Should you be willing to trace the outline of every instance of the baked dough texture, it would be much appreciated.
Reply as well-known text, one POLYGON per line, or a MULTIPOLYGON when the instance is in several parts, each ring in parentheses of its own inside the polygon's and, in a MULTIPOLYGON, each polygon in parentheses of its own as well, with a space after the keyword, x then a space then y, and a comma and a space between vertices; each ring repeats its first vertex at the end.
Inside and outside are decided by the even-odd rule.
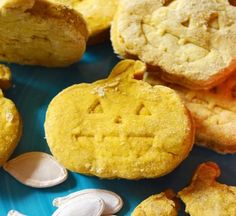
POLYGON ((1 89, 0 90, 0 167, 6 162, 15 148, 21 136, 22 129, 22 125, 20 116, 13 102, 10 100, 4 97, 4 96, 1 89))
POLYGON ((118 1, 120 0, 54 0, 54 1, 62 3, 68 5, 83 15, 88 25, 89 33, 89 38, 88 43, 91 44, 95 44, 103 41, 109 38, 109 30, 114 16, 118 6, 118 1))
POLYGON ((221 0, 219 1, 213 0, 134 0, 121 0, 119 6, 117 13, 112 24, 111 37, 115 52, 121 56, 127 58, 138 58, 146 63, 153 69, 162 68, 162 77, 170 82, 177 83, 192 89, 208 89, 218 84, 227 78, 236 68, 236 8, 229 4, 228 0, 221 0))
POLYGON ((47 66, 48 67, 56 67, 67 66, 79 60, 85 51, 88 32, 85 22, 81 14, 60 4, 46 0, 2 0, 0 4, 0 60, 22 64, 47 66))
POLYGON ((236 216, 236 187, 224 185, 216 181, 216 178, 220 176, 220 170, 217 164, 210 162, 200 164, 192 180, 191 185, 184 189, 179 193, 180 198, 182 199, 186 206, 186 212, 192 216, 236 216))
POLYGON ((177 216, 178 214, 178 205, 176 200, 173 200, 175 195, 174 194, 172 191, 167 191, 169 192, 165 192, 155 195, 149 197, 138 205, 135 209, 131 215, 132 216, 177 216))
POLYGON ((72 86, 64 90, 60 93, 51 101, 46 114, 45 126, 46 138, 52 153, 59 162, 70 170, 84 174, 93 175, 103 178, 123 178, 130 179, 153 178, 162 176, 170 172, 178 166, 188 155, 194 142, 194 126, 190 115, 177 94, 172 90, 163 86, 157 86, 153 87, 147 83, 141 80, 131 79, 131 75, 135 77, 146 69, 145 65, 139 61, 127 60, 121 62, 113 69, 112 74, 108 79, 98 81, 91 84, 80 84, 72 86))
POLYGON ((217 152, 222 154, 231 153, 236 153, 236 85, 236 73, 230 77, 224 82, 210 90, 190 90, 186 88, 175 85, 162 81, 157 75, 157 73, 146 73, 144 80, 153 85, 164 85, 170 87, 176 91, 183 99, 187 107, 190 111, 195 121, 196 127, 196 138, 197 144, 211 149, 217 152))

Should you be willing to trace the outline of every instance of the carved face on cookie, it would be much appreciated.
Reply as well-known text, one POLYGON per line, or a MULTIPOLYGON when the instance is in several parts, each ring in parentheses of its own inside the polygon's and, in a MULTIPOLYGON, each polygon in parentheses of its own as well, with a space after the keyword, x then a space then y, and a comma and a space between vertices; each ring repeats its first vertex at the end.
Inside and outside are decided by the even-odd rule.
POLYGON ((126 78, 121 75, 126 71, 134 69, 135 61, 124 61, 117 66, 113 74, 117 74, 106 80, 99 81, 91 84, 83 84, 75 85, 65 90, 55 97, 49 106, 47 113, 45 125, 47 141, 54 156, 67 168, 74 171, 86 174, 90 174, 106 178, 113 178, 118 177, 131 179, 140 178, 149 178, 163 175, 174 169, 188 154, 192 146, 193 138, 193 130, 191 121, 179 97, 170 89, 162 86, 152 87, 148 84, 144 82, 126 78))
POLYGON ((219 83, 235 70, 236 64, 236 36, 236 9, 226 0, 221 1, 207 0, 141 0, 136 0, 132 1, 126 0, 122 0, 119 9, 112 26, 112 40, 115 51, 120 55, 128 57, 133 56, 140 59, 153 67, 160 67, 164 70, 162 76, 169 81, 183 85, 193 89, 209 88, 219 83))

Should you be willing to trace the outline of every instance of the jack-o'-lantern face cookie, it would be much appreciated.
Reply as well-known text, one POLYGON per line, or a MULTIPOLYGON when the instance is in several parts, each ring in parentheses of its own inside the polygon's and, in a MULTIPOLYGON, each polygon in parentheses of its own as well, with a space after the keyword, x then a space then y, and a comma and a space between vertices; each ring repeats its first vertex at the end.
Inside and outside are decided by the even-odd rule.
POLYGON ((229 76, 236 68, 236 9, 226 0, 219 1, 211 0, 142 0, 121 0, 117 13, 113 21, 111 35, 114 49, 116 53, 124 57, 131 57, 138 58, 145 62, 154 69, 160 67, 163 69, 162 75, 164 79, 193 89, 204 89, 209 88, 218 84, 229 76))
POLYGON ((0 167, 6 162, 15 148, 20 138, 22 129, 22 125, 21 121, 20 116, 14 104, 11 100, 5 98, 0 88, 0 167))
POLYGON ((192 147, 194 138, 194 130, 192 122, 188 112, 180 99, 174 91, 166 87, 160 86, 153 87, 143 81, 127 78, 126 74, 132 74, 130 71, 134 70, 133 74, 137 74, 146 67, 141 62, 129 61, 123 61, 116 66, 110 78, 90 84, 80 84, 69 87, 57 95, 50 104, 47 111, 45 126, 46 136, 49 146, 53 154, 60 163, 70 170, 84 174, 95 175, 104 178, 116 178, 116 177, 129 179, 150 178, 158 177, 167 174, 179 165, 187 156, 192 147))
POLYGON ((186 212, 191 216, 200 216, 198 215, 207 216, 217 216, 215 215, 224 216, 236 216, 236 187, 232 186, 225 185, 218 182, 216 180, 220 175, 220 169, 216 163, 210 162, 206 163, 200 164, 195 173, 192 180, 191 185, 182 190, 179 194, 180 198, 182 199, 186 206, 186 212))

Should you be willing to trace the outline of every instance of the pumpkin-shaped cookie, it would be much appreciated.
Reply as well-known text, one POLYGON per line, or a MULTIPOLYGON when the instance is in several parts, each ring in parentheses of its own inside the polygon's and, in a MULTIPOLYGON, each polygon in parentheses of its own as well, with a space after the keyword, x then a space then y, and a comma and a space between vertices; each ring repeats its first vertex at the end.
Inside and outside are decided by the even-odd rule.
POLYGON ((80 84, 69 87, 57 95, 50 104, 47 111, 45 124, 46 138, 53 154, 60 163, 70 170, 84 174, 94 175, 104 178, 116 178, 116 177, 129 179, 150 178, 162 176, 170 172, 180 164, 187 156, 192 147, 194 138, 194 129, 191 118, 189 114, 178 95, 172 89, 162 86, 157 86, 153 87, 143 81, 130 78, 127 74, 137 74, 146 69, 144 64, 140 62, 130 61, 123 61, 116 66, 109 78, 105 80, 101 80, 91 84, 80 84))
POLYGON ((124 57, 138 58, 147 63, 154 70, 160 67, 163 69, 162 74, 163 78, 171 82, 185 86, 192 89, 206 89, 216 85, 224 80, 236 70, 236 8, 230 4, 228 0, 222 0, 218 1, 214 0, 135 0, 121 0, 117 13, 113 21, 111 35, 113 46, 116 53, 124 57))

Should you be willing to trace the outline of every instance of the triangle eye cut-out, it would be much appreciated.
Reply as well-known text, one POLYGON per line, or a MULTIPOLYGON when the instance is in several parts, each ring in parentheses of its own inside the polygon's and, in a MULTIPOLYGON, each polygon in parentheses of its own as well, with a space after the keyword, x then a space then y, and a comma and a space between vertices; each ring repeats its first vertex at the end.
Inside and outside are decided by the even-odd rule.
POLYGON ((148 108, 147 108, 143 103, 139 105, 136 110, 136 115, 151 115, 151 114, 148 108))
POLYGON ((101 103, 99 100, 95 100, 91 106, 89 107, 88 112, 89 114, 100 113, 104 113, 101 103))
POLYGON ((219 15, 215 13, 211 14, 211 15, 208 21, 208 26, 213 29, 219 30, 220 26, 219 28, 219 15))
POLYGON ((174 0, 164 0, 164 4, 162 4, 166 7, 170 5, 174 0))

